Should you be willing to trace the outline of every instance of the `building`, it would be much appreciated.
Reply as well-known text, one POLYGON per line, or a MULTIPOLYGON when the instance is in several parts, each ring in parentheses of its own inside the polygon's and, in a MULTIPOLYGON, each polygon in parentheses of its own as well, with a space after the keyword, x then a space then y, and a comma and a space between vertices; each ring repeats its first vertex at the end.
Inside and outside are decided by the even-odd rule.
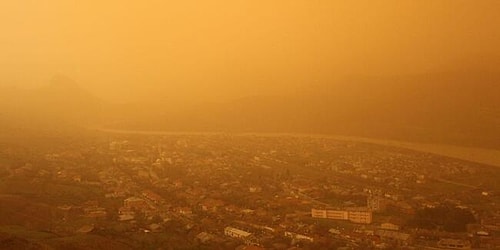
POLYGON ((326 217, 327 219, 340 220, 348 220, 349 218, 349 214, 347 211, 337 210, 326 210, 326 217))
POLYGON ((165 201, 161 196, 154 192, 150 190, 146 190, 142 192, 142 195, 147 199, 152 202, 156 204, 161 204, 165 203, 165 201))
POLYGON ((348 215, 348 211, 341 210, 323 209, 314 209, 314 207, 311 211, 311 214, 313 218, 321 218, 337 220, 347 220, 349 219, 348 215))
POLYGON ((203 211, 212 212, 217 212, 218 208, 220 208, 224 206, 224 202, 222 200, 210 199, 205 199, 200 205, 200 206, 203 211))
POLYGON ((376 236, 380 237, 381 240, 389 242, 395 244, 399 246, 406 246, 411 245, 412 241, 412 236, 409 234, 396 231, 388 230, 376 230, 375 233, 376 236))
POLYGON ((260 246, 260 244, 259 239, 252 234, 252 233, 242 230, 232 227, 226 227, 224 230, 224 234, 227 236, 241 240, 247 245, 260 246))
POLYGON ((215 238, 215 236, 209 233, 205 232, 201 232, 196 236, 196 240, 203 244, 209 243, 211 241, 215 238))
POLYGON ((149 209, 149 205, 148 204, 144 199, 136 197, 130 197, 124 200, 124 206, 128 208, 133 209, 140 210, 149 209))
POLYGON ((327 218, 326 211, 325 209, 316 209, 312 208, 311 211, 311 216, 314 218, 327 218))
POLYGON ((401 213, 410 214, 410 215, 415 213, 415 212, 414 208, 410 205, 408 203, 399 201, 400 202, 394 202, 389 205, 394 209, 395 209, 401 212, 401 213))
POLYGON ((96 207, 88 207, 84 208, 84 211, 85 217, 94 218, 104 218, 108 215, 105 209, 106 208, 94 206, 96 207))
POLYGON ((381 229, 390 230, 397 231, 401 228, 397 225, 392 223, 386 222, 387 223, 382 223, 380 226, 381 229))
POLYGON ((124 220, 134 219, 135 213, 134 209, 131 208, 126 206, 125 206, 118 208, 118 214, 120 218, 120 220, 124 220), (122 218, 123 215, 123 219, 122 218))
POLYGON ((376 212, 383 211, 387 208, 387 201, 385 198, 378 196, 369 196, 367 200, 367 207, 371 210, 376 212))
POLYGON ((311 216, 314 218, 320 218, 336 220, 348 220, 354 223, 367 224, 371 224, 373 218, 372 211, 367 208, 361 207, 363 208, 348 208, 344 210, 322 209, 311 209, 311 216))
POLYGON ((348 220, 354 223, 365 224, 371 224, 373 218, 372 211, 367 208, 351 208, 349 209, 348 210, 348 220))
POLYGON ((453 249, 471 249, 471 245, 470 241, 466 240, 458 239, 453 239, 443 238, 445 239, 441 239, 438 243, 438 247, 442 248, 453 249))
POLYGON ((291 232, 286 232, 285 231, 284 236, 295 240, 301 241, 314 242, 314 240, 313 238, 308 236, 295 233, 291 232))
POLYGON ((232 227, 226 227, 224 230, 224 234, 227 236, 234 238, 243 239, 243 240, 251 236, 252 234, 248 232, 232 227))
POLYGON ((183 215, 189 216, 193 214, 193 212, 191 208, 189 207, 180 207, 179 209, 178 207, 178 212, 183 215))

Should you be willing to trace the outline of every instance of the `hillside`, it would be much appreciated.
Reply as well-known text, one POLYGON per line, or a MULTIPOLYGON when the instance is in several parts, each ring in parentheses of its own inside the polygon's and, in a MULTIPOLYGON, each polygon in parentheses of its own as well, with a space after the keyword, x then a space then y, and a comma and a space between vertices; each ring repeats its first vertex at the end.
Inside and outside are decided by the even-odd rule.
POLYGON ((405 76, 381 77, 350 77, 334 84, 310 85, 304 89, 304 93, 288 96, 253 96, 216 103, 201 103, 190 105, 173 105, 167 101, 115 105, 102 101, 80 88, 70 79, 56 76, 48 86, 37 90, 27 91, 10 88, 0 92, 0 131, 12 131, 25 134, 30 133, 73 132, 82 127, 101 127, 115 129, 185 131, 316 133, 358 136, 409 141, 500 148, 500 81, 500 73, 473 71, 466 71, 405 76))
POLYGON ((382 78, 359 77, 347 79, 339 84, 310 87, 307 93, 294 96, 255 96, 224 103, 209 103, 188 108, 182 107, 183 111, 171 111, 138 120, 130 119, 114 124, 114 128, 146 130, 262 132, 291 132, 337 134, 425 142, 500 148, 500 102, 497 96, 500 91, 500 74, 486 73, 442 73, 436 74, 382 78))
POLYGON ((46 134, 66 132, 72 132, 76 130, 77 125, 93 124, 103 118, 105 103, 79 87, 73 80, 63 76, 55 76, 48 85, 37 89, 21 89, 13 87, 0 87, 0 135, 21 134, 19 135, 40 134, 46 134))

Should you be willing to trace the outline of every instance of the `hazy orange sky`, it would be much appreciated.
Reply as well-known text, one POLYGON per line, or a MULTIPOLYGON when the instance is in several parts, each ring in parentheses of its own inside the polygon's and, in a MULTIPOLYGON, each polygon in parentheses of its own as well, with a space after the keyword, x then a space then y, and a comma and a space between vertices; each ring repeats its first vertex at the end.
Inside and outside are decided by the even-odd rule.
POLYGON ((293 93, 305 85, 328 83, 338 76, 355 74, 374 75, 385 75, 415 73, 451 68, 458 64, 481 61, 483 57, 500 56, 500 0, 386 0, 382 1, 324 0, 199 0, 158 1, 92 0, 14 0, 0 2, 0 82, 5 85, 36 86, 45 85, 54 74, 62 74, 73 78, 83 87, 103 98, 118 101, 140 100, 145 98, 192 99, 213 100, 260 94, 293 93))

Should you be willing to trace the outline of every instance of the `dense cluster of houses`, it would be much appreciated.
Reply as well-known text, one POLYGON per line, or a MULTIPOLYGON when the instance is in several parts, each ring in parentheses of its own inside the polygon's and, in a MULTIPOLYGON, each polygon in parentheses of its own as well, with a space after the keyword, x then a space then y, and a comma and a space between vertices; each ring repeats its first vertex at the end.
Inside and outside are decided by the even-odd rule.
POLYGON ((361 248, 365 247, 386 248, 413 246, 466 249, 478 246, 490 246, 499 243, 500 219, 495 186, 486 181, 477 187, 464 182, 463 176, 473 173, 481 176, 482 170, 472 164, 431 155, 359 143, 343 142, 322 138, 305 138, 211 135, 117 138, 106 145, 93 146, 103 158, 84 164, 85 168, 66 163, 85 161, 85 157, 77 153, 52 153, 44 155, 45 160, 61 166, 55 172, 45 169, 34 171, 32 166, 26 165, 11 171, 10 176, 22 176, 28 173, 44 178, 85 187, 92 187, 102 191, 102 197, 95 197, 79 204, 60 204, 59 209, 65 213, 65 223, 69 223, 75 215, 99 221, 103 224, 108 220, 134 226, 131 232, 161 233, 172 229, 172 221, 178 223, 176 227, 186 230, 186 241, 202 244, 230 244, 272 248, 299 246, 308 247, 328 245, 338 247, 361 248), (420 209, 435 207, 445 203, 473 211, 478 223, 469 227, 469 232, 453 233, 421 230, 407 227, 404 221, 420 209), (437 189, 442 185, 454 185, 458 187, 447 190, 437 189), (481 205, 498 210, 480 210, 481 205))

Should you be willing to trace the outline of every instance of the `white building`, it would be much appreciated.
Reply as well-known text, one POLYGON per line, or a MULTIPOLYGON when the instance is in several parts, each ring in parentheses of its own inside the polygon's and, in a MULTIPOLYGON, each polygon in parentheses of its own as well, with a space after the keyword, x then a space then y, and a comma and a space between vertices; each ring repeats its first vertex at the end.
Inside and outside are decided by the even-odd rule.
POLYGON ((247 238, 253 234, 250 233, 236 228, 230 227, 226 227, 224 230, 224 234, 227 236, 234 238, 243 239, 247 238))
POLYGON ((381 229, 390 230, 398 231, 401 228, 397 225, 392 223, 388 223, 388 222, 386 223, 382 223, 380 227, 381 229))
POLYGON ((383 198, 378 196, 369 196, 367 200, 367 207, 373 211, 377 212, 385 210, 387 206, 387 202, 386 199, 383 198))
POLYGON ((311 211, 311 216, 314 218, 322 218, 336 220, 348 220, 354 223, 367 224, 371 224, 373 219, 372 215, 372 211, 366 208, 350 208, 343 210, 321 209, 314 209, 314 207, 311 211))
POLYGON ((284 235, 286 237, 297 240, 302 241, 314 242, 314 240, 313 238, 308 236, 295 233, 291 232, 285 232, 284 235))
POLYGON ((453 249, 472 249, 470 241, 466 240, 458 239, 452 239, 444 238, 446 239, 441 239, 438 243, 438 247, 442 248, 453 249))
POLYGON ((349 220, 354 223, 367 224, 371 224, 373 219, 372 212, 372 211, 366 208, 351 208, 349 209, 348 210, 348 220, 349 220))

